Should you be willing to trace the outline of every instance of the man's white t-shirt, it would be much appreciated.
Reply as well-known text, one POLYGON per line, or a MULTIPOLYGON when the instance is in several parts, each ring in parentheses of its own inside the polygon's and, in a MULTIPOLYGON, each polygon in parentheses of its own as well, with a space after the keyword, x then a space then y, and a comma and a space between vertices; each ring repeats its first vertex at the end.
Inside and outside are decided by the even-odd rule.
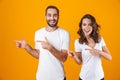
MULTIPOLYGON (((79 43, 79 39, 78 39, 76 40, 75 41, 75 51, 77 52, 81 52, 82 58, 82 66, 81 70, 80 75, 79 75, 81 79, 86 80, 99 80, 103 78, 104 78, 104 73, 102 67, 101 58, 100 60, 100 55, 93 55, 88 51, 90 50, 85 50, 86 48, 90 48, 88 49, 92 48, 90 47, 84 43, 82 44, 79 43)), ((101 41, 95 45, 94 49, 97 49, 102 51, 102 47, 105 46, 105 43, 102 37, 101 40, 101 41)))
POLYGON ((46 50, 41 47, 41 43, 39 42, 36 41, 45 41, 45 36, 48 39, 49 43, 53 45, 56 49, 60 51, 61 49, 65 49, 68 50, 69 48, 69 33, 63 29, 61 28, 57 28, 55 31, 51 32, 46 31, 46 29, 44 28, 37 30, 35 34, 35 48, 40 50, 39 61, 38 68, 37 72, 36 77, 37 80, 63 80, 65 76, 64 67, 63 68, 63 63, 61 62, 47 50, 46 50))

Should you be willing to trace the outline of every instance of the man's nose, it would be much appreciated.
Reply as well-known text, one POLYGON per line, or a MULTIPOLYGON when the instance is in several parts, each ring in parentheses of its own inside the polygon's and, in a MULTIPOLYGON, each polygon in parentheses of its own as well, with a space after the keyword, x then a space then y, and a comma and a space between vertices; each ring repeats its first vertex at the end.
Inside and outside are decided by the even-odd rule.
POLYGON ((54 20, 54 16, 51 16, 50 19, 53 20, 54 20))

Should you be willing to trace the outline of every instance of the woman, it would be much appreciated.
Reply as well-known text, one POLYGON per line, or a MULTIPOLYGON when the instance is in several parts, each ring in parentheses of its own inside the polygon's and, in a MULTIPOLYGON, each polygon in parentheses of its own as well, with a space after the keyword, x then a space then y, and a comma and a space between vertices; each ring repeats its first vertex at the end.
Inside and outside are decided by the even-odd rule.
POLYGON ((108 49, 106 46, 106 45, 102 36, 99 35, 99 27, 100 27, 97 23, 95 19, 92 15, 88 14, 87 14, 83 16, 79 24, 79 29, 77 33, 78 33, 80 37, 79 39, 75 40, 75 55, 73 52, 69 52, 69 56, 70 54, 77 64, 81 64, 82 62, 82 66, 81 71, 79 75, 79 80, 104 80, 104 73, 102 68, 101 59, 102 57, 108 60, 111 60, 112 58, 108 49))

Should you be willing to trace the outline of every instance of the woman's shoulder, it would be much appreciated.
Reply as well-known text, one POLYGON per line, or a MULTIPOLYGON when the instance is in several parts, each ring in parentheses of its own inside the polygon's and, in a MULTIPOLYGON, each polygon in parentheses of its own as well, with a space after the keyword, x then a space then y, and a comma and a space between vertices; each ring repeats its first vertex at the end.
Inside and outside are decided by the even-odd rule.
POLYGON ((75 38, 75 42, 79 42, 79 41, 78 37, 76 40, 75 38))
POLYGON ((104 39, 101 35, 99 38, 99 42, 104 41, 104 39))
POLYGON ((84 43, 83 44, 81 43, 80 42, 78 37, 75 41, 76 44, 83 45, 84 43))

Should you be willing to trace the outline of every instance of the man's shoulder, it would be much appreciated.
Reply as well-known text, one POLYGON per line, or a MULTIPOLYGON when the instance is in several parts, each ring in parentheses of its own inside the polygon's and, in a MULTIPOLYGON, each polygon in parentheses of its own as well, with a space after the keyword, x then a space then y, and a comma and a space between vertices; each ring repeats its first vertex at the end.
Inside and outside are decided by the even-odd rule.
POLYGON ((43 27, 35 31, 35 33, 39 33, 45 30, 45 27, 43 27))
POLYGON ((68 33, 68 31, 64 29, 59 27, 59 30, 62 32, 68 33))

